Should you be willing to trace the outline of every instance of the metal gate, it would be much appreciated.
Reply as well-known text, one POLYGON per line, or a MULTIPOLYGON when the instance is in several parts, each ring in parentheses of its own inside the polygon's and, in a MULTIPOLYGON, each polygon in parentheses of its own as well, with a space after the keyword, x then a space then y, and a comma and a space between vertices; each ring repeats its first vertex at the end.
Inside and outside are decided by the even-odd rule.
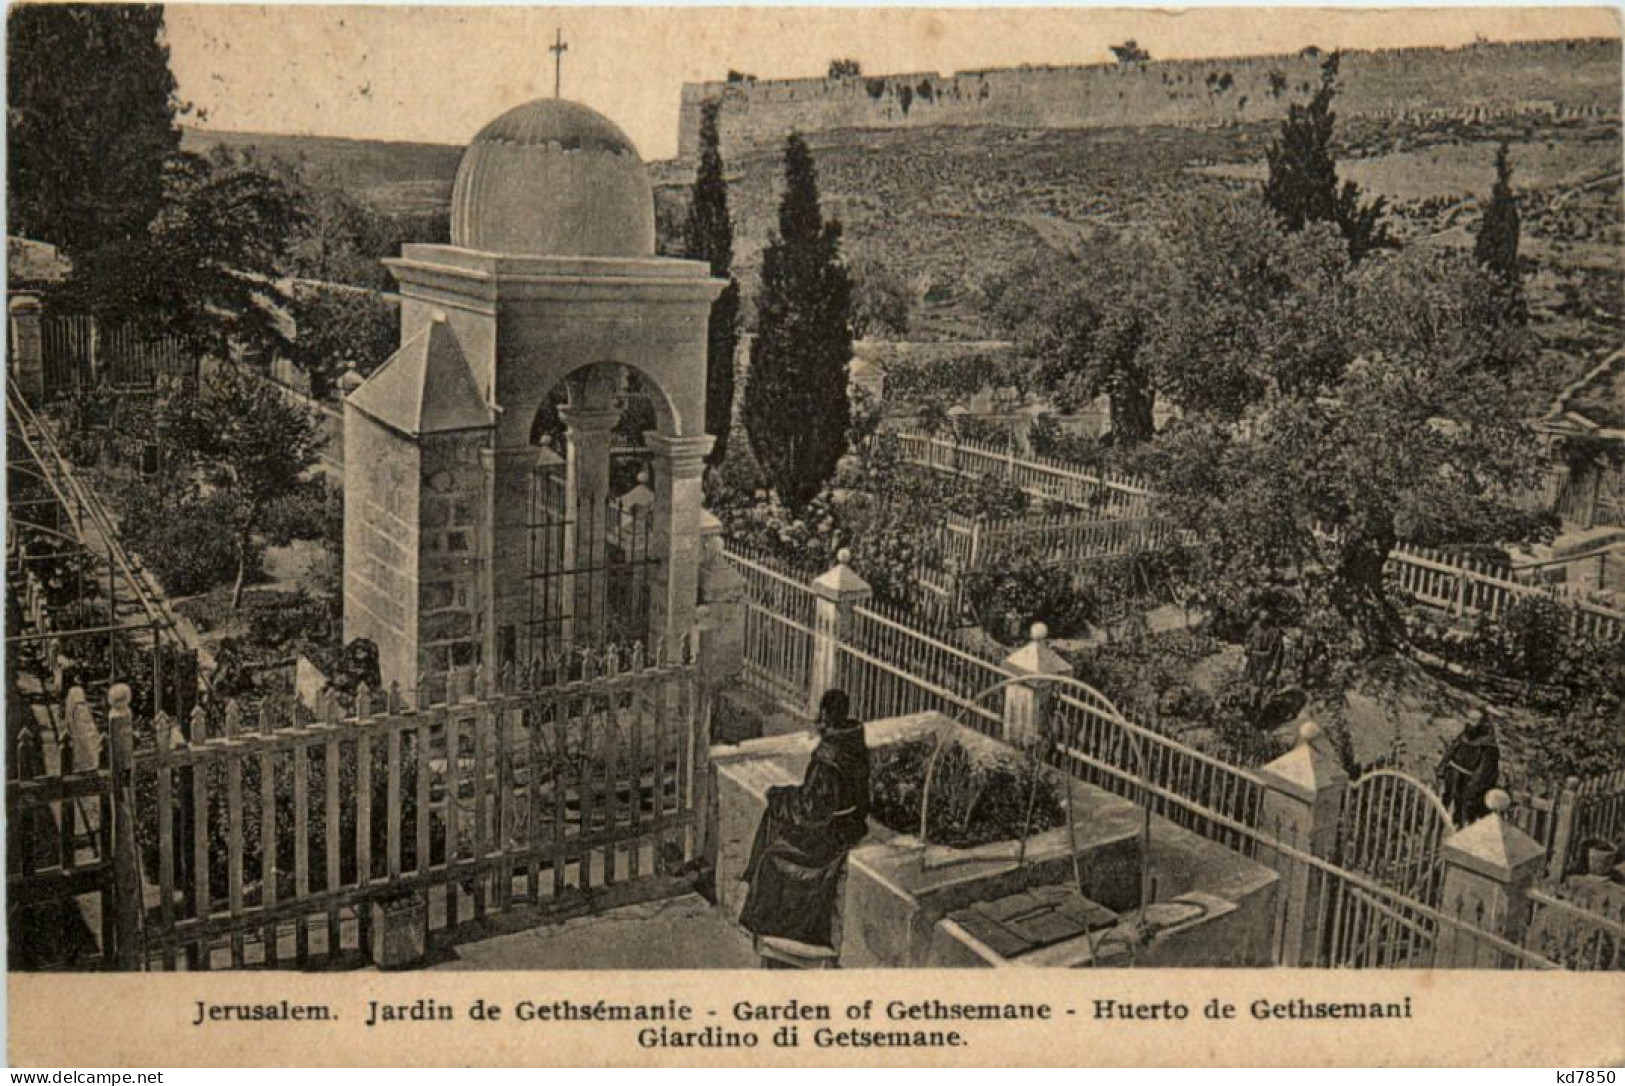
POLYGON ((1340 824, 1338 863, 1342 868, 1391 893, 1378 893, 1351 879, 1326 880, 1318 951, 1328 965, 1343 967, 1416 967, 1427 962, 1440 934, 1426 910, 1441 907, 1443 872, 1439 860, 1440 843, 1453 830, 1449 813, 1435 792, 1422 781, 1399 771, 1385 769, 1369 772, 1351 785, 1345 795, 1340 824), (1412 902, 1426 909, 1409 908, 1412 902))
POLYGON ((582 650, 597 652, 605 647, 649 643, 649 615, 655 569, 661 559, 651 550, 653 507, 645 491, 634 491, 593 506, 573 504, 562 465, 540 467, 533 475, 529 524, 529 606, 522 660, 552 659, 582 650))
POLYGON ((1367 773, 1349 787, 1344 802, 1340 838, 1342 865, 1402 894, 1434 907, 1438 906, 1442 877, 1438 859, 1439 844, 1453 829, 1448 810, 1428 784, 1400 771, 1383 769, 1367 773))

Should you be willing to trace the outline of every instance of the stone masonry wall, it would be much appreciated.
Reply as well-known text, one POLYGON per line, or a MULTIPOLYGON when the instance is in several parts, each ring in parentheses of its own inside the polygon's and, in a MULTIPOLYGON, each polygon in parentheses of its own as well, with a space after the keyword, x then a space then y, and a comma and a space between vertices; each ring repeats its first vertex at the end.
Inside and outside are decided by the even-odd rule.
POLYGON ((418 449, 416 444, 347 406, 344 439, 346 509, 344 551, 344 636, 346 643, 360 636, 377 644, 383 680, 411 688, 419 675, 417 646, 419 529, 418 510, 418 449))
POLYGON ((434 435, 424 438, 420 471, 422 481, 418 562, 420 571, 418 608, 420 616, 419 670, 429 674, 481 662, 480 646, 484 636, 481 615, 481 587, 485 558, 486 469, 481 455, 488 441, 484 431, 434 435))
MULTIPOLYGON (((686 84, 681 97, 679 157, 692 161, 697 151, 699 108, 707 98, 722 98, 721 131, 724 153, 778 143, 792 130, 990 125, 1036 128, 1223 125, 1280 119, 1291 102, 1306 100, 1319 80, 1320 55, 1302 55, 968 71, 946 76, 935 73, 686 84)), ((1473 121, 1502 116, 1617 116, 1621 107, 1620 39, 1483 44, 1466 47, 1352 52, 1343 55, 1338 112, 1345 117, 1473 121)))

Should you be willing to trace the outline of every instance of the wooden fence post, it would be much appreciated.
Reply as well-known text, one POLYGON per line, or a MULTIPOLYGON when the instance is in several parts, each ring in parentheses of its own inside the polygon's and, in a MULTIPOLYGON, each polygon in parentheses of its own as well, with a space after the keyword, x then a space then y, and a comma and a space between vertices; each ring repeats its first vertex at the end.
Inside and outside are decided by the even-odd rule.
POLYGON ((837 564, 812 582, 811 588, 815 596, 814 637, 808 695, 809 712, 815 714, 824 692, 841 685, 839 645, 849 632, 854 607, 872 597, 872 589, 849 565, 851 555, 849 549, 843 548, 837 553, 837 564))
POLYGON ((114 947, 111 961, 119 970, 135 970, 141 967, 138 917, 143 901, 138 879, 132 802, 133 728, 130 687, 118 682, 108 690, 108 718, 113 823, 111 836, 113 868, 114 947))
POLYGON ((1552 815, 1554 823, 1546 870, 1547 878, 1555 882, 1562 879, 1567 872, 1568 860, 1573 844, 1573 836, 1580 780, 1572 775, 1566 780, 1553 799, 1554 808, 1552 815))
POLYGON ((985 559, 983 552, 983 538, 986 525, 986 519, 984 515, 978 514, 971 519, 966 572, 974 572, 980 570, 985 559))

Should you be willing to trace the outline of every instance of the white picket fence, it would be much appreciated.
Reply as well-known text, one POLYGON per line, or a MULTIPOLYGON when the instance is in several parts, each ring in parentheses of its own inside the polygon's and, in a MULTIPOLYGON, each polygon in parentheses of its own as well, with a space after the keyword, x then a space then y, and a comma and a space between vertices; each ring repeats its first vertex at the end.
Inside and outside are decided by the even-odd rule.
POLYGON ((1487 562, 1431 549, 1398 545, 1389 556, 1388 570, 1400 587, 1412 600, 1446 611, 1459 618, 1481 614, 1500 615, 1515 602, 1532 597, 1546 597, 1570 607, 1572 632, 1607 642, 1625 637, 1625 612, 1591 600, 1555 591, 1552 587, 1522 583, 1487 562))
MULTIPOLYGON (((1148 519, 1153 493, 1144 481, 1112 473, 1093 475, 1065 462, 1044 458, 1025 458, 997 446, 906 432, 895 435, 906 462, 969 478, 991 475, 1008 480, 1030 495, 1090 511, 1102 520, 1120 520, 1141 525, 1144 532, 1156 522, 1148 519)), ((1625 611, 1578 595, 1563 593, 1554 586, 1523 583, 1482 560, 1401 544, 1391 553, 1388 565, 1400 588, 1416 602, 1449 611, 1459 617, 1484 613, 1498 615, 1518 599, 1543 595, 1571 607, 1573 632, 1607 641, 1625 638, 1625 611)), ((1065 513, 1054 524, 1031 519, 1021 528, 1063 549, 1076 546, 1086 551, 1099 547, 1101 528, 1061 528, 1065 513)), ((968 526, 957 534, 966 537, 961 549, 972 550, 968 526)), ((946 538, 953 544, 956 535, 951 522, 946 538)))
POLYGON ((1063 504, 1104 516, 1141 518, 1147 514, 1151 492, 1141 480, 1111 472, 1092 474, 1066 462, 1043 457, 1023 457, 1009 449, 971 440, 961 441, 912 432, 893 434, 905 462, 949 474, 976 479, 990 474, 1007 481, 1034 497, 1063 504))

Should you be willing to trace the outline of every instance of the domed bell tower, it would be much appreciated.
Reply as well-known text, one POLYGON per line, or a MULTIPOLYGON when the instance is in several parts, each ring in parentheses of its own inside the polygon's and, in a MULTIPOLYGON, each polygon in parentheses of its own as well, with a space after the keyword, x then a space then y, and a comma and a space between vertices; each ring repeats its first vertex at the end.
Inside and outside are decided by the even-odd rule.
POLYGON ((671 640, 695 626, 701 555, 701 472, 713 439, 703 431, 708 315, 722 286, 703 263, 654 257, 654 199, 645 167, 626 134, 604 117, 576 103, 548 98, 517 107, 485 126, 463 154, 453 190, 450 245, 407 245, 389 265, 402 298, 400 349, 345 399, 345 637, 375 641, 384 680, 413 688, 423 676, 477 663, 493 670, 624 640, 671 640), (647 398, 655 426, 641 435, 646 460, 639 484, 621 494, 612 483, 611 456, 628 437, 621 418, 630 401, 647 398))

